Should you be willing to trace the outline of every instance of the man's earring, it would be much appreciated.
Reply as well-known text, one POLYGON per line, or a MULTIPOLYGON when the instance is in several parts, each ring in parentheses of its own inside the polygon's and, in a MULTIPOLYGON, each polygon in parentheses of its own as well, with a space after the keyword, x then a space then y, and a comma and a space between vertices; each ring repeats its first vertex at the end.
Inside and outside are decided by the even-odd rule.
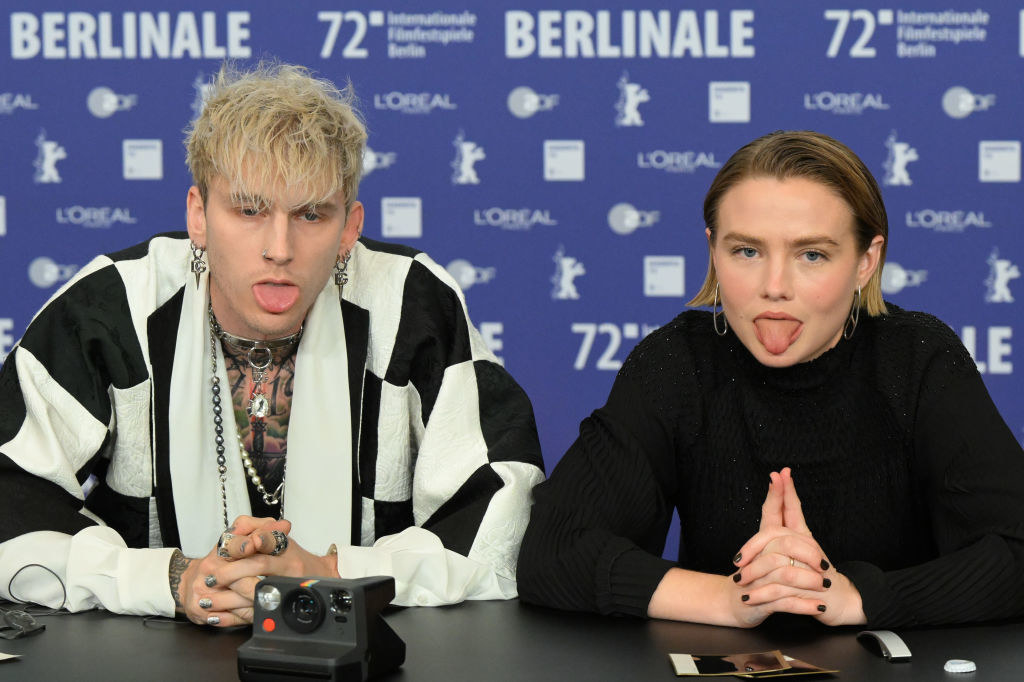
POLYGON ((203 259, 206 249, 198 245, 194 242, 190 241, 192 256, 190 270, 195 274, 196 286, 198 289, 201 274, 207 270, 207 264, 203 259))
POLYGON ((348 266, 351 255, 351 251, 349 251, 343 257, 339 255, 334 265, 333 274, 335 284, 341 289, 348 283, 349 279, 347 271, 348 266))

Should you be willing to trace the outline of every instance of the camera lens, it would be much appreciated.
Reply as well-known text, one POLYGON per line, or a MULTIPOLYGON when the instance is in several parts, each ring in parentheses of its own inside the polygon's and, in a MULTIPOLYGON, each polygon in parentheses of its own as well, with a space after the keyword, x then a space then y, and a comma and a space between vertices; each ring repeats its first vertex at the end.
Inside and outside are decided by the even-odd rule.
POLYGON ((311 623, 317 612, 317 605, 313 598, 307 595, 299 595, 295 601, 293 607, 297 621, 304 623, 311 623))
POLYGON ((299 588, 287 594, 283 602, 283 619, 294 631, 301 633, 309 633, 316 629, 323 620, 325 610, 320 597, 314 592, 305 588, 299 588))

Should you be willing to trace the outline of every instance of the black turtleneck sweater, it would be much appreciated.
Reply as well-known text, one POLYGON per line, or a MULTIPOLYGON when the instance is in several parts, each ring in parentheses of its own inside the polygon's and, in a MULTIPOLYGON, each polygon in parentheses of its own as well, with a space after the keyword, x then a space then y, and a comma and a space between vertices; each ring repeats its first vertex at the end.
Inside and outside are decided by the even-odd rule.
POLYGON ((770 472, 791 466, 807 523, 826 554, 859 590, 870 627, 898 627, 974 621, 1024 615, 1024 453, 995 408, 968 353, 953 332, 933 316, 905 311, 889 304, 890 315, 873 318, 862 316, 855 334, 815 360, 785 368, 768 368, 757 362, 732 332, 718 338, 708 312, 687 311, 640 342, 623 365, 606 404, 582 422, 579 437, 546 482, 535 488, 535 502, 518 561, 519 593, 524 600, 565 609, 643 616, 658 584, 672 566, 721 575, 732 571, 731 557, 757 530, 770 472), (677 508, 682 523, 678 564, 661 558, 673 508, 677 508))

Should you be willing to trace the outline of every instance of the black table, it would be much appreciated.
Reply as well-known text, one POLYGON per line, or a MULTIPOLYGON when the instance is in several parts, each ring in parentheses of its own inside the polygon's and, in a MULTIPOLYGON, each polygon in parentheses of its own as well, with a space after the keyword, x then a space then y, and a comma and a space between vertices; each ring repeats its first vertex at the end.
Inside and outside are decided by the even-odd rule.
MULTIPOLYGON (((914 654, 912 663, 890 663, 865 649, 854 636, 859 629, 828 629, 802 619, 771 620, 754 631, 660 621, 649 621, 558 612, 515 602, 472 602, 452 607, 390 609, 385 618, 407 644, 407 660, 401 671, 382 679, 391 681, 569 680, 675 680, 667 653, 728 653, 780 649, 785 653, 819 665, 840 668, 839 680, 910 680, 1017 680, 1024 677, 1024 623, 904 631, 900 633, 914 654), (945 674, 942 664, 952 657, 974 660, 979 670, 972 674, 945 674)), ((236 680, 236 648, 250 637, 248 629, 228 631, 160 620, 92 612, 40 618, 48 627, 43 634, 13 641, 0 640, 0 652, 22 654, 22 659, 0 663, 0 680, 236 680)))

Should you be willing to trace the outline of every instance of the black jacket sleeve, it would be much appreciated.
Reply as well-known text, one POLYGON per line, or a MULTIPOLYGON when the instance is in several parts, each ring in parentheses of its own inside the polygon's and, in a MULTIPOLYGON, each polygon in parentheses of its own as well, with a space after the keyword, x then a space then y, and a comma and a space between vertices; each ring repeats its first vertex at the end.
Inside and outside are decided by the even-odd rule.
POLYGON ((917 469, 922 474, 930 508, 934 540, 940 556, 930 561, 900 570, 886 571, 865 562, 852 562, 840 567, 860 591, 869 626, 899 627, 956 623, 1005 618, 1024 614, 1024 473, 1024 453, 993 403, 976 368, 959 341, 949 332, 949 346, 935 353, 924 373, 917 399, 916 417, 912 435, 917 469))
POLYGON ((665 400, 673 372, 663 372, 647 363, 647 352, 658 347, 660 334, 641 343, 628 358, 616 380, 606 405, 582 422, 579 437, 555 468, 550 480, 537 487, 531 521, 521 548, 518 576, 520 595, 526 601, 566 609, 646 616, 649 601, 662 578, 675 563, 661 558, 675 497, 676 410, 665 400))

